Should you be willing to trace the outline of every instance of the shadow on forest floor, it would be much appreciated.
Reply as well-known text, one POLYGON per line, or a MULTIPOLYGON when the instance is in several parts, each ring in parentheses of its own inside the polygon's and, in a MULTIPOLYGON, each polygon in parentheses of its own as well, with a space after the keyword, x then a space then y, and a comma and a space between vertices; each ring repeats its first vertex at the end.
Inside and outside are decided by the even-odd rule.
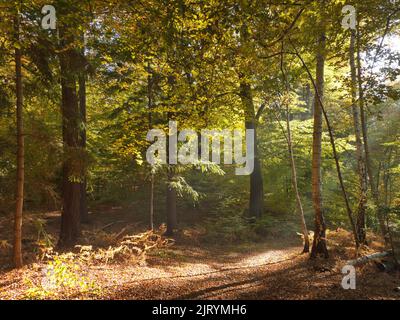
MULTIPOLYGON (((152 279, 145 282, 130 282, 110 291, 109 298, 114 299, 400 299, 400 294, 394 290, 400 283, 399 275, 378 272, 372 264, 357 269, 357 290, 345 290, 340 286, 343 276, 341 269, 348 257, 335 247, 331 247, 331 258, 327 260, 310 261, 307 255, 298 255, 299 248, 292 248, 275 251, 274 259, 266 260, 258 264, 244 264, 242 260, 224 264, 219 270, 213 265, 216 269, 203 272, 198 271, 190 273, 185 276, 175 276, 152 279)), ((192 270, 200 267, 198 263, 190 266, 192 270)), ((265 251, 264 255, 268 256, 269 251, 265 251)), ((183 267, 179 273, 185 273, 183 267)))
MULTIPOLYGON (((268 237, 261 243, 220 244, 204 245, 198 238, 202 231, 194 228, 181 230, 174 240, 168 240, 156 233, 143 232, 146 226, 136 223, 131 212, 117 208, 107 208, 93 214, 91 225, 84 225, 81 246, 72 253, 61 253, 42 260, 37 259, 40 247, 32 247, 38 238, 44 238, 37 231, 42 227, 52 242, 58 230, 60 217, 58 212, 25 216, 25 251, 36 249, 36 253, 25 257, 26 266, 19 270, 0 269, 0 299, 69 299, 73 298, 90 299, 400 299, 400 294, 393 289, 400 286, 399 274, 380 273, 372 263, 357 269, 357 290, 345 290, 341 288, 342 275, 341 270, 347 260, 355 257, 350 233, 341 229, 328 232, 328 243, 331 257, 327 260, 310 261, 307 255, 301 255, 301 239, 294 234, 290 237, 268 237), (109 251, 120 254, 126 240, 138 238, 155 244, 150 250, 142 250, 139 255, 133 248, 140 250, 136 242, 124 252, 118 260, 114 255, 108 259, 109 251), (36 218, 46 221, 42 226, 33 224, 36 218), (48 281, 54 281, 56 287, 45 287, 48 281), (85 245, 94 245, 89 251, 82 251, 85 245), (95 258, 100 254, 107 256, 107 260, 95 258), (63 278, 76 285, 67 286, 63 278), (54 275, 46 274, 50 267, 54 275), (60 269, 61 277, 57 278, 60 269)), ((365 253, 382 250, 382 245, 374 235, 370 235, 372 241, 365 253)), ((5 219, 0 222, 1 230, 8 230, 9 221, 5 219)), ((3 261, 9 261, 7 255, 3 253, 3 261)), ((7 237, 11 234, 1 233, 7 237)))

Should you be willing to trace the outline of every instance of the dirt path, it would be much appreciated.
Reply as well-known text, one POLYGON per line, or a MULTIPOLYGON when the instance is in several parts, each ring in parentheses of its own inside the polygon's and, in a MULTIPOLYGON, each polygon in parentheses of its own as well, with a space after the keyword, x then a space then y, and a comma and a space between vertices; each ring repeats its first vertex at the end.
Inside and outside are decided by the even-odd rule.
POLYGON ((191 251, 191 255, 187 255, 188 248, 180 252, 180 256, 173 257, 180 262, 163 261, 161 265, 141 267, 139 276, 134 270, 129 271, 130 275, 135 274, 135 280, 124 282, 119 285, 113 286, 113 290, 109 291, 109 298, 116 299, 216 299, 220 298, 229 299, 234 299, 247 292, 249 288, 256 288, 262 286, 263 274, 277 266, 294 260, 297 256, 298 248, 271 250, 250 256, 243 254, 233 253, 224 255, 219 251, 203 253, 201 260, 194 261, 195 257, 200 258, 201 253, 191 251))
MULTIPOLYGON (((44 271, 49 265, 49 261, 40 261, 29 263, 21 270, 0 269, 0 299, 126 299, 400 299, 400 293, 394 290, 400 286, 400 274, 379 272, 372 263, 357 269, 357 290, 344 290, 341 286, 343 275, 341 271, 347 260, 354 258, 354 250, 351 236, 346 230, 329 231, 328 240, 330 259, 321 261, 310 261, 307 255, 301 255, 301 241, 294 235, 293 239, 271 236, 262 243, 252 244, 208 246, 192 238, 185 237, 177 238, 174 245, 156 248, 148 252, 139 260, 133 255, 123 260, 112 260, 107 263, 85 260, 84 255, 78 254, 64 269, 63 262, 58 264, 60 278, 80 282, 81 278, 75 279, 75 264, 79 265, 79 275, 91 281, 95 286, 86 290, 67 290, 63 287, 58 288, 56 292, 48 292, 41 286, 46 277, 44 271)), ((113 224, 114 231, 99 235, 106 239, 120 233, 120 226, 113 224)), ((381 243, 372 240, 369 251, 382 251, 381 243)), ((108 225, 109 220, 98 222, 93 228, 108 225)), ((113 248, 117 248, 121 243, 116 243, 113 248)), ((103 248, 108 248, 109 244, 105 244, 103 248)), ((120 221, 113 216, 113 221, 120 221)), ((94 250, 90 255, 97 255, 94 250)), ((89 238, 90 243, 95 240, 89 238)), ((127 219, 122 216, 120 220, 127 219)))
POLYGON ((219 251, 209 252, 198 252, 193 248, 186 248, 174 257, 175 262, 164 258, 162 266, 155 261, 153 267, 147 266, 134 270, 125 270, 133 279, 108 288, 103 298, 108 299, 400 299, 400 294, 392 290, 400 284, 398 276, 381 273, 377 274, 374 268, 365 268, 358 273, 357 290, 344 290, 341 286, 342 277, 341 270, 342 261, 338 262, 335 258, 328 261, 313 263, 309 261, 308 256, 299 254, 301 247, 297 246, 289 246, 285 248, 271 248, 271 245, 263 244, 254 249, 251 253, 237 253, 223 254, 219 251), (204 255, 201 260, 194 261, 202 254, 204 255))

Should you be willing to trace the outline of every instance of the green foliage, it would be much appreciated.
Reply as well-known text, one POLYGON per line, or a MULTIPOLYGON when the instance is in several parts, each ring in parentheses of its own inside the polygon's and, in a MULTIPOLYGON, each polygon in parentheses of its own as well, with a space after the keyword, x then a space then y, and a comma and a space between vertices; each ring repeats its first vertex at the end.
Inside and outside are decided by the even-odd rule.
POLYGON ((208 233, 205 236, 205 241, 212 243, 236 243, 242 241, 249 240, 249 237, 255 236, 250 233, 250 225, 243 215, 243 204, 240 198, 232 196, 227 196, 219 202, 215 210, 213 216, 207 219, 205 225, 208 233))
POLYGON ((25 299, 53 299, 58 298, 62 295, 76 293, 85 294, 90 292, 92 294, 99 294, 100 292, 94 281, 83 275, 83 271, 80 265, 75 262, 68 254, 65 255, 55 255, 45 266, 42 271, 42 278, 38 284, 36 279, 25 278, 24 282, 29 286, 25 293, 25 299))
POLYGON ((46 220, 38 218, 33 221, 33 224, 37 232, 37 240, 38 244, 43 246, 47 248, 53 247, 54 245, 54 239, 46 230, 46 220))

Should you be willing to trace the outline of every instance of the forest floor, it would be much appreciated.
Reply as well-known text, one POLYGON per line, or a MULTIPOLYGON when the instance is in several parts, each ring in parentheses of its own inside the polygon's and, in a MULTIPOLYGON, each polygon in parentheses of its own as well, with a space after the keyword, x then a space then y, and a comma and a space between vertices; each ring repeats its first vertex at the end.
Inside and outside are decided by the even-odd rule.
MULTIPOLYGON (((35 251, 24 256, 26 265, 22 269, 12 270, 9 263, 10 257, 9 235, 10 219, 0 219, 0 234, 8 238, 0 240, 0 299, 400 299, 400 293, 397 289, 400 285, 400 273, 380 272, 373 262, 356 268, 356 290, 344 290, 341 285, 343 275, 341 271, 347 260, 355 257, 350 233, 342 229, 328 232, 329 259, 310 261, 309 256, 301 253, 301 239, 296 235, 281 237, 275 235, 268 237, 261 243, 246 243, 234 245, 206 245, 199 240, 201 227, 181 230, 174 239, 167 239, 161 236, 162 230, 154 233, 146 232, 138 225, 129 221, 129 215, 126 211, 115 208, 104 210, 104 215, 98 215, 84 229, 81 244, 70 252, 56 252, 49 249, 49 243, 54 242, 59 222, 59 212, 38 215, 34 214, 25 217, 25 233, 31 236, 24 239, 25 252, 35 251)), ((375 236, 370 235, 372 241, 363 254, 382 251, 382 245, 375 236)))

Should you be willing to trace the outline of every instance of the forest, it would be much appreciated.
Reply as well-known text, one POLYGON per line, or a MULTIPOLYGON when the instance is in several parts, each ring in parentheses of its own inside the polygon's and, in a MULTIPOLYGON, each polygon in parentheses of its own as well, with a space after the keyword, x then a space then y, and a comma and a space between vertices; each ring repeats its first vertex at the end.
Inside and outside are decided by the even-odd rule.
POLYGON ((342 300, 400 300, 400 0, 0 0, 0 300, 342 300))

